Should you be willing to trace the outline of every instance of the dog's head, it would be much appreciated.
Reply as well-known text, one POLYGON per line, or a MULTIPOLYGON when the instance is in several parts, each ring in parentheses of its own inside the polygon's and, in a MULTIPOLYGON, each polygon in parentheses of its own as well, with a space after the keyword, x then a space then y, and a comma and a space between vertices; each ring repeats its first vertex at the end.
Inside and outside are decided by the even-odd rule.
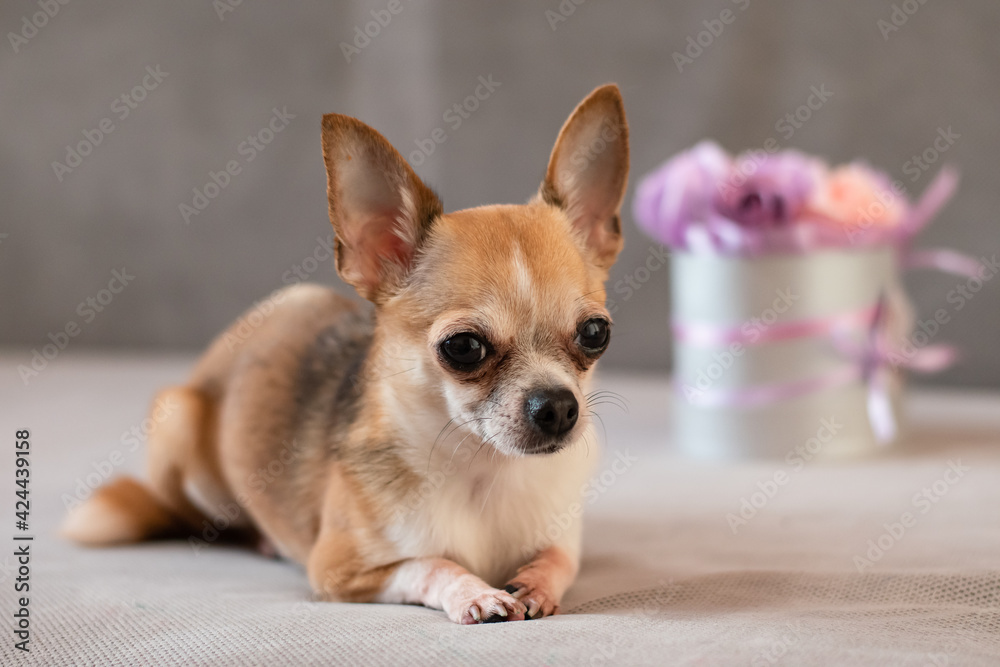
POLYGON ((407 372, 407 385, 442 397, 451 418, 506 455, 554 453, 576 439, 586 419, 585 380, 610 341, 611 319, 605 305, 604 281, 623 245, 619 213, 626 186, 628 166, 628 132, 620 93, 614 84, 597 88, 577 107, 560 132, 538 195, 525 205, 487 206, 444 214, 439 200, 381 135, 355 118, 332 114, 323 117, 323 147, 327 170, 330 215, 336 234, 336 258, 339 275, 377 306, 377 344, 390 344, 407 372))

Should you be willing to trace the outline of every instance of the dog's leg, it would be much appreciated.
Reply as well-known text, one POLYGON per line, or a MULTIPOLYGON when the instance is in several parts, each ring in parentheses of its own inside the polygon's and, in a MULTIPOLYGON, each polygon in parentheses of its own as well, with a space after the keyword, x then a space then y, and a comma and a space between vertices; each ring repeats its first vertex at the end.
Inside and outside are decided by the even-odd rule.
POLYGON ((134 542, 190 532, 200 526, 205 517, 187 498, 184 492, 185 470, 197 460, 196 451, 203 446, 209 410, 206 399, 193 389, 173 388, 161 392, 157 397, 150 420, 153 424, 148 443, 149 483, 142 483, 127 477, 118 478, 96 491, 90 499, 70 512, 61 529, 62 535, 80 543, 96 546, 134 542))
POLYGON ((511 581, 506 585, 505 590, 524 603, 527 608, 526 618, 531 619, 547 616, 558 613, 560 600, 574 579, 578 570, 578 559, 559 546, 551 546, 538 553, 532 561, 521 567, 511 581))
POLYGON ((314 548, 308 566, 310 579, 315 590, 326 599, 341 601, 421 604, 430 608, 443 610, 453 622, 464 624, 485 623, 524 619, 525 606, 509 593, 493 588, 458 564, 443 558, 423 558, 409 559, 381 567, 366 569, 358 568, 355 560, 346 553, 342 540, 335 544, 321 540, 314 548))
POLYGON ((337 465, 330 472, 320 530, 306 563, 308 576, 314 590, 325 599, 338 601, 422 604, 431 608, 444 610, 452 621, 464 624, 524 619, 525 606, 509 593, 492 587, 456 563, 444 558, 417 558, 392 561, 392 548, 377 537, 364 546, 357 541, 374 537, 365 527, 374 525, 370 508, 357 488, 337 465), (387 564, 372 566, 379 561, 387 564))
POLYGON ((166 418, 155 421, 149 436, 147 469, 150 489, 159 502, 192 529, 200 528, 206 516, 194 505, 185 492, 185 484, 213 476, 214 458, 209 451, 210 429, 214 406, 200 391, 187 387, 176 387, 161 391, 153 404, 164 407, 166 418))
POLYGON ((376 596, 375 601, 394 603, 417 603, 431 608, 444 610, 452 621, 463 624, 486 623, 502 621, 524 620, 526 607, 509 593, 492 587, 456 563, 442 558, 419 558, 405 561, 398 565, 386 582, 384 589, 376 596))

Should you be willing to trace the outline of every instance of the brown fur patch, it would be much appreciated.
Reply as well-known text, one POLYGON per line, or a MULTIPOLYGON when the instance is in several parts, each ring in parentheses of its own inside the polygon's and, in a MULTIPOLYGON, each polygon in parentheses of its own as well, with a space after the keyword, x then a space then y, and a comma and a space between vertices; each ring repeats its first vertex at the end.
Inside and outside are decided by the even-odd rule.
POLYGON ((155 499, 146 487, 133 479, 122 476, 97 490, 94 495, 83 504, 70 512, 59 532, 67 538, 88 546, 101 546, 130 543, 164 536, 180 534, 182 530, 182 523, 155 499))

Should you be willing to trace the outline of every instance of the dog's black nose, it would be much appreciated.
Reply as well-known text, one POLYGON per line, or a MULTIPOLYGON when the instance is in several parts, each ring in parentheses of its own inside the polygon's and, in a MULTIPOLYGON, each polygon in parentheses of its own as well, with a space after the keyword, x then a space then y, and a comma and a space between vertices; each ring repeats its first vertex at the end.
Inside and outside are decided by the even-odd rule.
POLYGON ((572 391, 564 388, 553 388, 549 389, 538 389, 529 394, 525 406, 526 415, 531 423, 544 434, 550 436, 556 436, 561 435, 572 429, 577 420, 579 411, 578 403, 572 391))

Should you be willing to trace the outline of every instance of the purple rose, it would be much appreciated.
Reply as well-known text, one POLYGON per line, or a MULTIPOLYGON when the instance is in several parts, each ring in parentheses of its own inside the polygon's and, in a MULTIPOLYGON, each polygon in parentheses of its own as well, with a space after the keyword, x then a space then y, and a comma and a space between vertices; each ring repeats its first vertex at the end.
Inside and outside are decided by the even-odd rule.
POLYGON ((701 221, 710 213, 718 191, 718 184, 728 176, 732 167, 732 161, 729 155, 714 142, 704 141, 670 159, 658 169, 644 178, 637 189, 633 205, 633 212, 638 222, 648 234, 672 246, 681 247, 685 246, 685 229, 691 223, 701 221))
POLYGON ((831 171, 824 161, 792 149, 770 153, 763 150, 748 151, 734 158, 713 142, 705 141, 675 156, 639 183, 632 208, 637 221, 650 236, 673 247, 694 252, 704 250, 733 254, 758 254, 762 252, 796 250, 844 243, 843 230, 859 226, 874 227, 866 242, 875 243, 899 229, 907 219, 928 219, 932 205, 912 207, 905 195, 895 196, 888 175, 857 162, 831 171))
POLYGON ((771 154, 761 151, 748 152, 738 157, 728 178, 719 184, 715 207, 718 213, 744 227, 763 229, 781 228, 798 218, 810 196, 816 187, 824 170, 821 162, 797 151, 787 150, 771 154))

